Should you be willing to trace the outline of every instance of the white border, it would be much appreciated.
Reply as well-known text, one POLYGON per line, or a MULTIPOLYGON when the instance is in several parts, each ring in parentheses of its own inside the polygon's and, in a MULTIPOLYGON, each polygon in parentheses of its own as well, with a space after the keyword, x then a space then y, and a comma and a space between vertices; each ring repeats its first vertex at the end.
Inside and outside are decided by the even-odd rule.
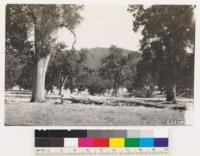
POLYGON ((33 143, 33 130, 36 129, 99 129, 157 129, 161 128, 170 129, 171 133, 171 147, 173 147, 170 155, 179 155, 184 156, 192 154, 196 155, 200 153, 198 149, 199 145, 200 135, 199 136, 200 128, 200 58, 199 54, 200 50, 200 20, 198 15, 200 15, 200 4, 198 0, 178 0, 174 1, 170 0, 39 0, 41 1, 33 0, 1 0, 0 5, 0 17, 1 21, 0 30, 0 35, 1 37, 0 44, 0 81, 0 133, 1 137, 0 142, 0 149, 1 147, 0 155, 7 155, 5 156, 13 155, 17 155, 26 156, 31 155, 32 151, 33 143), (8 3, 28 3, 32 4, 37 3, 60 3, 91 4, 107 5, 112 4, 118 5, 123 4, 196 4, 196 31, 195 64, 195 71, 194 104, 194 121, 193 126, 178 126, 180 127, 172 126, 117 126, 119 127, 111 126, 107 127, 107 126, 55 126, 25 126, 21 127, 17 126, 11 127, 4 127, 4 81, 5 53, 4 49, 5 49, 5 5, 8 3), (12 142, 8 141, 9 138, 12 142), (188 142, 184 142, 185 139, 188 142))

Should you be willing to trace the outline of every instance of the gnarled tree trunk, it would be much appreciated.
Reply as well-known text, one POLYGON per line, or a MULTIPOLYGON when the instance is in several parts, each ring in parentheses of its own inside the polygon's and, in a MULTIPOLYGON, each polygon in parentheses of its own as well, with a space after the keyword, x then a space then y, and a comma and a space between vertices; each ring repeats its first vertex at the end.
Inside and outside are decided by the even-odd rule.
POLYGON ((47 56, 40 58, 36 58, 34 63, 33 80, 32 95, 31 102, 44 102, 45 100, 45 77, 47 69, 48 64, 50 57, 51 54, 48 54, 47 56))

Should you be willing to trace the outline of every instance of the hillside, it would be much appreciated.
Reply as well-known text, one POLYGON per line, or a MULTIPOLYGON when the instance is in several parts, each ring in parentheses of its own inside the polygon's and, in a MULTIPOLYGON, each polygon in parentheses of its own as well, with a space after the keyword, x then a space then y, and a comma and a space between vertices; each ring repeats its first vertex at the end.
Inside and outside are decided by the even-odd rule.
MULTIPOLYGON (((106 57, 110 54, 109 48, 95 47, 97 48, 94 48, 88 49, 87 58, 87 66, 90 68, 94 69, 99 68, 99 67, 101 64, 101 60, 106 57)), ((123 55, 126 56, 131 53, 132 53, 132 56, 130 56, 136 59, 135 61, 138 60, 139 60, 139 59, 141 55, 141 54, 135 51, 131 51, 126 49, 122 49, 123 51, 123 55)))

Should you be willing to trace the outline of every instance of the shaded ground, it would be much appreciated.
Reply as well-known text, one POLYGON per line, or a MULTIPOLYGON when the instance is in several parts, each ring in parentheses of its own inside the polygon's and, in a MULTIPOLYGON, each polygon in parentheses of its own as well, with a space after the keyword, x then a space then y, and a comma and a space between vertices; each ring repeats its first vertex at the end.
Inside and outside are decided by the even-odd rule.
POLYGON ((184 116, 186 110, 193 105, 193 101, 190 99, 179 99, 177 105, 173 104, 163 104, 164 99, 149 99, 141 98, 143 99, 133 98, 112 98, 98 97, 86 96, 88 97, 79 96, 65 97, 63 105, 54 103, 59 101, 59 97, 55 95, 47 96, 47 103, 30 103, 30 93, 25 93, 14 92, 8 91, 10 92, 6 92, 5 99, 5 125, 33 125, 37 126, 42 125, 57 125, 61 126, 65 125, 78 126, 85 125, 92 126, 92 125, 96 126, 100 125, 107 126, 107 125, 114 126, 132 126, 139 125, 137 126, 148 125, 185 125, 185 120, 184 116), (70 99, 74 99, 90 101, 88 104, 76 103, 68 100, 70 99), (94 101, 102 102, 97 105, 92 103, 94 101))

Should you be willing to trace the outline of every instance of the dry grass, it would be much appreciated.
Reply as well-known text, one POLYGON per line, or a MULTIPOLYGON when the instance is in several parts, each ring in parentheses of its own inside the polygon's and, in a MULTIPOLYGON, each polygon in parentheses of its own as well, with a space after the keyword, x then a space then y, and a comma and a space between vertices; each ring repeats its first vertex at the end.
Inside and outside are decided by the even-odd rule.
MULTIPOLYGON (((185 120, 184 117, 184 109, 183 111, 166 108, 159 108, 140 106, 141 105, 133 106, 125 106, 123 105, 117 106, 101 105, 74 103, 69 102, 71 101, 66 101, 61 105, 55 105, 55 101, 59 100, 54 98, 48 99, 47 103, 30 103, 30 94, 11 94, 7 91, 5 99, 5 125, 32 125, 36 126, 45 125, 54 125, 65 126, 63 125, 80 126, 84 125, 93 126, 98 126, 102 125, 107 126, 132 126, 139 125, 137 126, 150 125, 168 125, 170 121, 173 125, 175 120, 177 125, 183 125, 185 120)), ((186 102, 192 105, 192 100, 186 102)), ((182 105, 185 100, 180 100, 182 105)))

